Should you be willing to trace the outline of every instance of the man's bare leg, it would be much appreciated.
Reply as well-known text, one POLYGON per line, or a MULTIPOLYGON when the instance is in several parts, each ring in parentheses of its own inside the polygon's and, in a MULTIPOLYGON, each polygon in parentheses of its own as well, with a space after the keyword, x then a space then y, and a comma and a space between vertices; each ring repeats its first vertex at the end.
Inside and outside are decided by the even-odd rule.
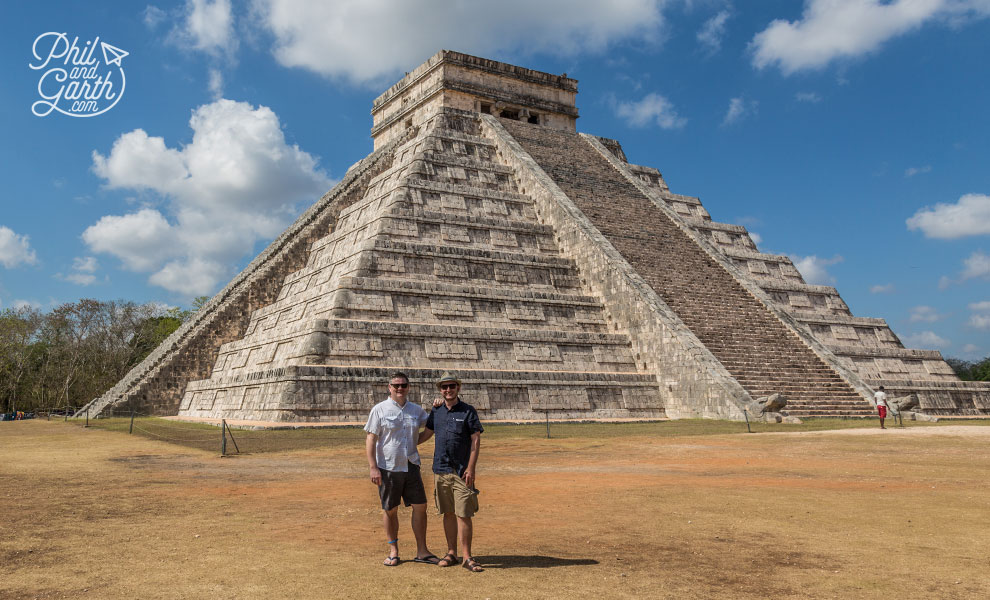
POLYGON ((383 523, 387 540, 389 543, 389 552, 388 557, 393 558, 398 557, 397 541, 398 533, 398 505, 390 510, 383 510, 383 523))
POLYGON ((444 531, 448 549, 447 554, 441 561, 441 566, 450 566, 456 563, 457 551, 458 521, 456 517, 453 513, 443 513, 443 521, 444 531), (448 560, 452 556, 454 560, 448 560))
POLYGON ((426 503, 421 504, 412 504, 411 526, 416 540, 417 548, 416 558, 424 558, 431 555, 427 547, 426 535, 427 525, 426 503))
POLYGON ((458 536, 463 559, 466 560, 473 557, 471 550, 471 546, 473 534, 473 529, 472 520, 469 516, 468 518, 457 517, 458 531, 458 536))

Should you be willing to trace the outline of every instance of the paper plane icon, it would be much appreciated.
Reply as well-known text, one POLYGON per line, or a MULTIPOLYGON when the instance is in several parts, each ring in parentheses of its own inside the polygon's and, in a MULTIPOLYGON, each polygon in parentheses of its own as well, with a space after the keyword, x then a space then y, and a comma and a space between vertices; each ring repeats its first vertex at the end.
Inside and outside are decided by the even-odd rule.
POLYGON ((108 66, 115 63, 117 66, 122 68, 120 61, 130 53, 102 41, 101 44, 105 62, 108 66), (109 56, 113 56, 112 60, 109 56))

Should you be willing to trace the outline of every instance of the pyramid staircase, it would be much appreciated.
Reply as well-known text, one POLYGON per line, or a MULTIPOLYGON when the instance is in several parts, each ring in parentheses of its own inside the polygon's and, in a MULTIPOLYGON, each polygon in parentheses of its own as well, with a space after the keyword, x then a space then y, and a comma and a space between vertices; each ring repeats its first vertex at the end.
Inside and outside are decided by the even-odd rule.
POLYGON ((614 166, 580 134, 501 119, 500 123, 633 267, 753 398, 780 392, 788 398, 787 414, 798 416, 872 416, 871 404, 802 340, 792 327, 788 327, 768 307, 740 284, 739 280, 685 232, 672 213, 662 209, 616 170, 614 166))
POLYGON ((311 244, 305 266, 287 275, 274 302, 253 312, 243 338, 221 344, 211 377, 188 384, 179 409, 180 415, 268 420, 363 420, 371 406, 386 395, 385 383, 391 370, 404 370, 414 382, 413 401, 424 401, 433 394, 430 384, 445 370, 455 370, 465 383, 464 398, 490 418, 534 419, 551 410, 556 418, 655 417, 664 416, 655 376, 637 368, 627 335, 608 332, 601 301, 582 289, 576 263, 560 254, 550 227, 538 223, 531 198, 519 192, 511 169, 494 162, 494 144, 480 135, 477 119, 441 113, 395 151, 392 166, 372 179, 363 198, 342 210, 332 229, 311 244))

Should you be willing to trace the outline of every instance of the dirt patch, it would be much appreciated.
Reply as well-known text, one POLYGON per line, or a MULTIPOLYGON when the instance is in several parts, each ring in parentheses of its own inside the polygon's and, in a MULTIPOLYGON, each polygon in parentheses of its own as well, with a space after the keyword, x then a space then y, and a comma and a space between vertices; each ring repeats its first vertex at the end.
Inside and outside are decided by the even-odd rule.
MULTIPOLYGON (((382 597, 555 598, 559 597, 796 598, 842 597, 981 598, 989 596, 990 542, 979 524, 990 521, 989 427, 950 426, 780 434, 675 436, 666 422, 660 437, 641 424, 597 438, 546 439, 513 437, 511 430, 484 440, 479 468, 482 507, 475 521, 475 551, 488 570, 480 575, 405 562, 393 570, 379 566, 386 551, 375 489, 368 480, 362 445, 228 458, 118 433, 40 421, 5 424, 0 431, 0 563, 0 598, 271 598, 382 597), (896 556, 877 569, 878 557, 896 556)), ((400 556, 413 557, 408 510, 400 509, 400 556)), ((439 518, 429 516, 429 549, 441 555, 445 547, 439 518)))

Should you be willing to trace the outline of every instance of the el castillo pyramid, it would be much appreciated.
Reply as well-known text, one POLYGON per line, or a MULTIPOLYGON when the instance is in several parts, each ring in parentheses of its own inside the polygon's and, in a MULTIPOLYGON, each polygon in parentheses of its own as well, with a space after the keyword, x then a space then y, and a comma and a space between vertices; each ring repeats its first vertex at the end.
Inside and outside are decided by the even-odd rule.
POLYGON ((744 227, 713 220, 698 198, 671 192, 657 169, 629 163, 618 141, 575 132, 577 80, 450 51, 441 51, 379 96, 372 106, 374 149, 204 307, 113 388, 88 406, 91 417, 112 406, 131 406, 158 414, 270 421, 363 421, 372 405, 385 396, 388 374, 399 369, 411 376, 414 400, 425 401, 442 371, 456 371, 465 382, 464 397, 489 419, 658 417, 744 419, 743 406, 760 397, 781 392, 787 399, 786 413, 797 416, 872 416, 872 390, 883 384, 891 397, 916 395, 923 412, 938 415, 990 414, 990 385, 959 380, 937 351, 905 348, 883 319, 853 316, 834 287, 807 284, 787 257, 759 252, 744 227))

